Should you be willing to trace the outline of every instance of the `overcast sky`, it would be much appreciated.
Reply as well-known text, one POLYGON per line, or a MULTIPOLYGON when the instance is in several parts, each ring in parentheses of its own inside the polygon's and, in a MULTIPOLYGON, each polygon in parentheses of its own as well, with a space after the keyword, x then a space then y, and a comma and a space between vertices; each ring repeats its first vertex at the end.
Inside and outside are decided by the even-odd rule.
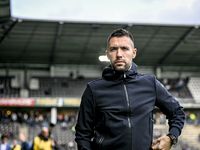
POLYGON ((12 16, 18 18, 36 19, 49 20, 70 21, 97 22, 117 22, 130 23, 165 24, 181 24, 196 25, 200 25, 200 0, 11 0, 12 16))

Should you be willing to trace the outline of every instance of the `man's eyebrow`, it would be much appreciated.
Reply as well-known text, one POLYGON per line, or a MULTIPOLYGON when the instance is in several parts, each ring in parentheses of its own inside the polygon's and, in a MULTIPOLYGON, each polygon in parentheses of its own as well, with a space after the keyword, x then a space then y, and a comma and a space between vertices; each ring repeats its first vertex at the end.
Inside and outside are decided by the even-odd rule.
POLYGON ((110 46, 109 49, 118 47, 116 46, 110 46))
POLYGON ((124 48, 125 46, 125 48, 129 48, 129 46, 124 45, 120 46, 124 48))

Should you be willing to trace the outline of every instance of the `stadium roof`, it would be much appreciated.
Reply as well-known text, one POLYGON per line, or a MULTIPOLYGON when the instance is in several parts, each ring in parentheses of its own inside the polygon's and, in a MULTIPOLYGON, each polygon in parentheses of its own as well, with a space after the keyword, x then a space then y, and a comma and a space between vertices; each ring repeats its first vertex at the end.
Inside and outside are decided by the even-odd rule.
POLYGON ((7 21, 11 20, 10 19, 11 14, 10 7, 10 1, 8 0, 1 0, 0 3, 0 23, 7 21))
POLYGON ((31 20, 25 20, 17 19, 13 21, 0 22, 0 67, 20 67, 26 65, 35 65, 42 64, 47 66, 61 64, 90 65, 99 65, 105 66, 105 63, 99 61, 98 57, 101 55, 105 55, 107 37, 112 31, 118 28, 124 28, 128 30, 133 34, 135 41, 135 47, 138 49, 136 58, 134 61, 137 65, 142 66, 161 67, 166 69, 180 71, 200 71, 200 28, 197 26, 166 25, 140 24, 106 23, 78 22, 59 22, 31 20))

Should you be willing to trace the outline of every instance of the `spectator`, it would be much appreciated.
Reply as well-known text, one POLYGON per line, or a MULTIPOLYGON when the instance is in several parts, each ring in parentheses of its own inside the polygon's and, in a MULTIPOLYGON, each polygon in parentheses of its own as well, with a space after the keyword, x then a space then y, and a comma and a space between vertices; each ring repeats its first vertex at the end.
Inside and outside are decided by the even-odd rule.
POLYGON ((17 114, 14 112, 12 112, 11 117, 12 121, 15 122, 17 121, 17 114))
POLYGON ((72 72, 70 72, 69 77, 70 80, 73 80, 74 78, 74 73, 72 72))
POLYGON ((47 95, 51 95, 51 88, 50 87, 46 87, 44 91, 44 94, 47 95))
POLYGON ((64 119, 68 124, 69 120, 69 116, 66 112, 64 115, 64 119))
POLYGON ((2 84, 0 84, 0 94, 3 94, 4 92, 4 85, 2 84))
POLYGON ((34 127, 35 126, 34 117, 34 111, 31 110, 29 116, 30 114, 30 116, 27 122, 30 126, 34 127))
POLYGON ((19 134, 19 139, 21 142, 21 150, 29 150, 29 144, 26 142, 25 135, 22 133, 19 134))
POLYGON ((4 111, 2 111, 1 116, 1 123, 8 123, 9 120, 7 119, 9 118, 8 114, 4 111))
POLYGON ((179 79, 176 86, 177 90, 177 97, 181 96, 180 95, 181 88, 183 87, 184 83, 182 79, 179 79))
POLYGON ((190 113, 190 115, 191 123, 194 124, 196 119, 196 115, 194 113, 190 113))
POLYGON ((34 117, 35 123, 39 123, 39 115, 40 115, 38 111, 36 111, 34 117))
POLYGON ((23 122, 23 117, 21 112, 18 112, 18 121, 21 125, 23 122))
POLYGON ((185 144, 182 149, 183 150, 190 150, 190 149, 187 144, 185 144))
POLYGON ((49 137, 49 129, 46 127, 42 127, 42 130, 40 134, 34 138, 34 140, 32 146, 30 150, 51 150, 53 149, 58 150, 59 148, 55 141, 49 137))
POLYGON ((44 119, 43 114, 39 114, 38 119, 40 123, 43 122, 44 119))
POLYGON ((170 90, 171 89, 171 85, 169 83, 167 78, 164 78, 163 80, 163 84, 167 90, 170 90))
POLYGON ((19 145, 16 139, 14 140, 13 141, 13 145, 11 145, 11 149, 14 150, 21 150, 21 145, 19 145))
POLYGON ((62 87, 69 87, 68 81, 65 79, 64 79, 61 84, 62 87))
POLYGON ((189 80, 189 77, 186 77, 185 80, 185 85, 187 85, 189 80))
POLYGON ((23 119, 26 124, 28 120, 28 115, 25 111, 25 113, 23 113, 23 119))
POLYGON ((73 141, 69 141, 68 144, 68 148, 70 149, 74 147, 74 142, 73 141))
POLYGON ((59 114, 57 115, 58 119, 58 122, 62 122, 64 118, 63 119, 63 114, 59 114))
POLYGON ((12 150, 10 146, 7 142, 7 136, 6 135, 2 135, 1 137, 0 150, 12 150))
POLYGON ((70 121, 73 125, 76 121, 76 114, 73 112, 71 112, 70 117, 70 121))
POLYGON ((67 128, 67 122, 65 121, 64 120, 61 124, 61 128, 64 130, 68 129, 67 128))
POLYGON ((1 111, 1 121, 0 119, 1 123, 4 123, 5 117, 5 111, 1 111))
POLYGON ((71 131, 72 129, 73 134, 74 133, 76 132, 75 127, 76 126, 72 126, 71 131))
POLYGON ((186 120, 185 118, 186 123, 191 124, 190 112, 186 111, 185 116, 186 120))

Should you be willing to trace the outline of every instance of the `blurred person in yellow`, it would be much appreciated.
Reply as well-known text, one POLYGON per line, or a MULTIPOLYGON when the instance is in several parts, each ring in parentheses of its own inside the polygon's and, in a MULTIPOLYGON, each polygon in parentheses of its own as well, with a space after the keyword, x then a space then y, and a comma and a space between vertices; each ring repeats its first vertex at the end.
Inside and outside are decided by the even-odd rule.
POLYGON ((192 113, 190 113, 190 115, 191 123, 194 124, 196 119, 196 115, 192 113))
POLYGON ((40 134, 34 138, 32 146, 30 150, 51 150, 53 149, 58 150, 59 148, 55 141, 51 138, 50 139, 49 133, 49 129, 46 127, 42 127, 42 130, 40 134))
POLYGON ((14 150, 21 150, 21 145, 19 144, 18 143, 16 139, 13 140, 13 145, 11 145, 11 149, 14 150))

